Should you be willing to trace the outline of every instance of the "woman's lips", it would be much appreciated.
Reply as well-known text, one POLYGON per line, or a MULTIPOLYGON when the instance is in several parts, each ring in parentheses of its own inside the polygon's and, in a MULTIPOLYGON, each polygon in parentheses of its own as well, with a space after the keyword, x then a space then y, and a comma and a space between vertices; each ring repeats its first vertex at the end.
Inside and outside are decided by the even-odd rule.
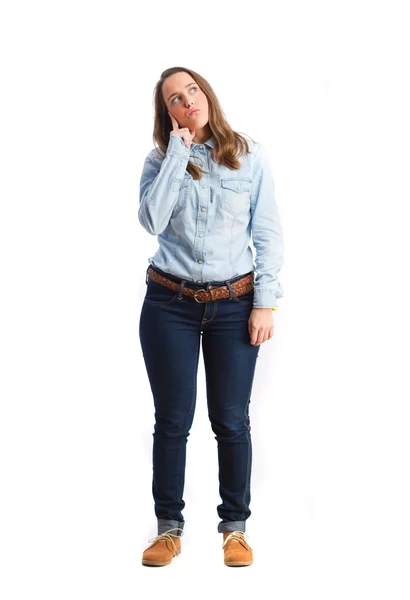
POLYGON ((195 114, 199 112, 199 109, 195 109, 195 110, 189 113, 189 117, 190 116, 193 114, 195 114))

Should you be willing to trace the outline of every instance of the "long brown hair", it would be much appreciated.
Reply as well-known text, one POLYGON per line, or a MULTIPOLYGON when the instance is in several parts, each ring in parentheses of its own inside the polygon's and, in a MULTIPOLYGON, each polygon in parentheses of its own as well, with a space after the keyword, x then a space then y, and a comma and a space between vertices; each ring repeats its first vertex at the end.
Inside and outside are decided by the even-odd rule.
MULTIPOLYGON (((233 171, 239 169, 241 164, 237 157, 249 152, 249 146, 246 138, 237 132, 232 130, 225 117, 216 95, 207 80, 194 71, 184 67, 172 67, 163 71, 154 89, 154 122, 153 139, 165 155, 169 143, 170 133, 173 128, 163 96, 162 87, 165 80, 173 74, 183 71, 189 74, 200 87, 207 98, 209 109, 208 124, 215 141, 215 146, 211 151, 211 159, 233 171)), ((187 170, 194 179, 201 179, 204 172, 194 163, 188 161, 187 170)))

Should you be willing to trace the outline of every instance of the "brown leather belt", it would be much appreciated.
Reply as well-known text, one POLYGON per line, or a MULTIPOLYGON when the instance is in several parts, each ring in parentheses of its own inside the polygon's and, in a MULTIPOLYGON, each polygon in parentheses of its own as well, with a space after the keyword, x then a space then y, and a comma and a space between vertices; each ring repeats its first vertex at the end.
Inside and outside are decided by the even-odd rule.
MULTIPOLYGON (((193 297, 199 303, 216 300, 223 298, 229 298, 229 289, 227 285, 217 286, 209 285, 210 290, 201 289, 197 290, 185 287, 182 290, 182 294, 188 296, 193 297)), ((231 284, 231 286, 235 296, 241 296, 251 291, 254 286, 253 272, 249 274, 231 284)), ((161 275, 149 267, 147 271, 148 276, 158 283, 167 287, 175 291, 179 291, 180 284, 169 279, 161 275)))

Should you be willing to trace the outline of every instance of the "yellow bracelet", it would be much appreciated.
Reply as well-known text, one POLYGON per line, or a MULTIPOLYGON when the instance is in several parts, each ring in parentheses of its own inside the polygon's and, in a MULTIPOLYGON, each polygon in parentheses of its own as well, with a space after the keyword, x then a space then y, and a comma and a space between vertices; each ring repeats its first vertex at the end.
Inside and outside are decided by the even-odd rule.
POLYGON ((276 311, 279 309, 276 307, 271 309, 273 310, 271 311, 276 311))

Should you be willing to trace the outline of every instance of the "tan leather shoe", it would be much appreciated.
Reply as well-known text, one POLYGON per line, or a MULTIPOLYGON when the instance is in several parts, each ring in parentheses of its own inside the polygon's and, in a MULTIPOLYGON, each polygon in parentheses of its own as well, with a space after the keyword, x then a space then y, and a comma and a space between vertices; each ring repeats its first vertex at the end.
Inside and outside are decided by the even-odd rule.
POLYGON ((183 531, 181 528, 173 528, 151 539, 148 543, 150 544, 143 553, 142 560, 142 565, 153 566, 165 566, 171 563, 173 558, 177 556, 181 553, 181 538, 180 536, 171 534, 170 532, 179 529, 181 530, 181 537, 183 535, 183 531))
POLYGON ((223 532, 223 543, 222 547, 224 551, 224 564, 228 566, 247 566, 253 564, 253 556, 252 549, 245 540, 245 533, 241 531, 235 531, 231 532, 223 532))

